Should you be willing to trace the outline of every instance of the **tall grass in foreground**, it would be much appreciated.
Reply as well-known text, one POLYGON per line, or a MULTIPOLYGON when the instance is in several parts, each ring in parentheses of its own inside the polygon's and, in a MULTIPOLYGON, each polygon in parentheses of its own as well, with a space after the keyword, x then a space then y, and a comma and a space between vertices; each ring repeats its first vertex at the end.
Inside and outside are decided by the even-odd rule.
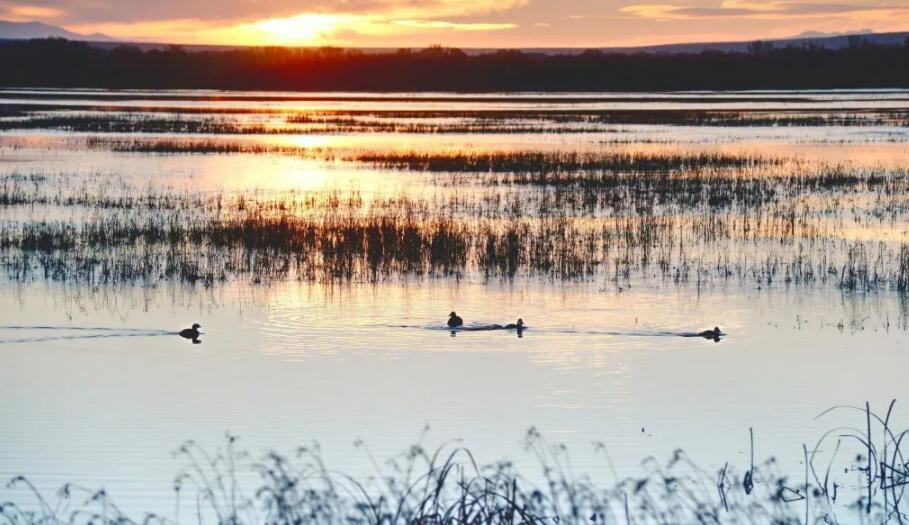
MULTIPOLYGON (((909 519, 909 503, 904 496, 909 486, 909 466, 904 439, 909 433, 892 427, 893 402, 884 415, 875 414, 867 404, 863 407, 839 407, 826 411, 853 411, 859 425, 832 429, 811 445, 801 445, 804 473, 791 478, 780 473, 774 459, 755 464, 755 437, 751 433, 751 459, 739 470, 726 463, 713 469, 702 469, 680 449, 664 464, 651 458, 642 461, 640 475, 608 483, 577 474, 564 447, 547 442, 536 429, 528 431, 523 446, 537 458, 541 471, 527 478, 510 462, 481 465, 469 450, 452 443, 431 451, 419 443, 379 467, 362 441, 355 444, 376 467, 376 475, 355 478, 333 470, 322 461, 318 446, 301 447, 288 456, 272 452, 259 459, 237 449, 237 438, 228 434, 226 446, 213 454, 188 441, 175 454, 186 462, 175 478, 175 512, 173 516, 148 515, 140 519, 143 523, 298 524, 396 525, 401 524, 711 524, 906 523, 909 519)), ((0 503, 0 523, 20 525, 93 523, 98 524, 131 524, 136 519, 120 511, 109 493, 66 484, 49 500, 24 477, 15 477, 6 488, 20 503, 0 503), (35 499, 29 503, 21 503, 28 494, 35 499)), ((609 461, 602 443, 595 448, 609 461)))

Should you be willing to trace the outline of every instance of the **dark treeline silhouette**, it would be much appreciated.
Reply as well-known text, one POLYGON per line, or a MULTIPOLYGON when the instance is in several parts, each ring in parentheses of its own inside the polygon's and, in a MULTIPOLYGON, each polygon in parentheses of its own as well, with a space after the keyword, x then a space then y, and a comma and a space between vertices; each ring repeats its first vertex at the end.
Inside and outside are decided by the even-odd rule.
POLYGON ((198 88, 255 90, 474 91, 533 91, 731 89, 882 88, 909 87, 909 45, 885 47, 856 42, 845 49, 827 50, 808 46, 777 48, 765 43, 756 43, 746 52, 707 51, 695 54, 614 53, 593 51, 569 55, 554 55, 511 50, 469 55, 459 50, 439 47, 391 52, 366 52, 333 48, 248 48, 212 51, 188 51, 177 46, 144 51, 127 45, 109 49, 58 39, 7 42, 0 45, 0 85, 11 87, 170 88, 198 88))

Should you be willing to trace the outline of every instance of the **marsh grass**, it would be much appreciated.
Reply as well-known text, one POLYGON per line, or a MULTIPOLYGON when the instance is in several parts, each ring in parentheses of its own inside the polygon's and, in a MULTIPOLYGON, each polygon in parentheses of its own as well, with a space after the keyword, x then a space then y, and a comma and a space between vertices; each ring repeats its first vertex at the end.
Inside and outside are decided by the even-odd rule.
POLYGON ((318 109, 303 111, 293 109, 240 106, 235 107, 125 106, 68 106, 64 104, 38 105, 0 105, 0 130, 49 130, 104 133, 203 134, 226 135, 251 134, 325 134, 370 132, 424 134, 485 134, 592 133, 610 131, 610 126, 641 125, 658 126, 737 127, 840 127, 869 126, 899 128, 909 126, 909 113, 904 110, 727 110, 695 109, 639 110, 539 109, 501 110, 482 108, 463 110, 342 109, 338 110, 318 109))
MULTIPOLYGON (((665 463, 645 458, 637 476, 609 481, 576 473, 566 447, 548 442, 536 429, 530 429, 522 442, 526 453, 535 458, 539 469, 529 477, 508 460, 485 465, 456 441, 432 450, 422 445, 426 435, 401 454, 379 464, 362 440, 353 444, 375 468, 375 474, 355 477, 334 471, 323 461, 319 445, 299 447, 289 455, 270 452, 258 458, 238 449, 238 437, 228 434, 225 446, 212 452, 188 441, 174 454, 185 463, 175 477, 175 515, 145 515, 143 523, 207 522, 224 524, 257 523, 292 524, 325 523, 376 525, 419 524, 659 524, 692 523, 713 524, 904 523, 907 510, 906 491, 909 486, 909 470, 904 441, 909 432, 893 427, 893 402, 884 414, 875 414, 867 403, 864 407, 835 407, 820 415, 829 418, 831 412, 852 413, 859 425, 836 428, 823 434, 812 446, 801 445, 803 473, 793 476, 781 474, 775 458, 755 464, 756 446, 753 431, 748 446, 751 459, 738 469, 720 461, 711 470, 700 467, 680 449, 665 463)), ((47 498, 23 476, 17 476, 6 487, 19 501, 0 503, 0 521, 15 525, 96 523, 105 525, 137 523, 119 509, 108 492, 65 484, 54 498, 47 498), (22 496, 33 499, 24 504, 22 496)), ((604 444, 595 444, 595 451, 605 464, 612 466, 604 444)))
POLYGON ((520 152, 437 153, 399 152, 391 153, 358 153, 349 160, 385 168, 429 172, 529 173, 566 173, 616 171, 645 173, 711 167, 742 167, 781 161, 743 154, 699 153, 651 153, 619 152, 595 153, 518 151, 520 152))
POLYGON ((376 282, 401 276, 510 278, 526 275, 557 279, 603 279, 625 283, 652 280, 700 286, 732 280, 760 285, 833 285, 847 291, 907 290, 907 243, 849 240, 842 232, 871 223, 897 231, 908 212, 909 175, 898 170, 858 170, 843 166, 807 166, 797 161, 716 155, 534 154, 526 153, 475 155, 360 155, 360 162, 401 165, 418 171, 457 170, 436 181, 445 190, 434 195, 366 198, 350 191, 222 194, 204 195, 184 191, 134 190, 128 185, 108 182, 61 178, 50 181, 43 175, 12 174, 0 180, 0 203, 11 210, 59 207, 83 209, 82 215, 69 220, 33 219, 0 223, 0 260, 10 277, 21 282, 36 279, 96 284, 155 283, 166 280, 211 286, 237 277, 259 282, 290 279, 326 282, 376 282), (473 185, 469 192, 447 190, 473 185))
POLYGON ((555 280, 601 280, 624 286, 652 281, 701 287, 731 282, 752 286, 834 286, 845 291, 907 291, 907 237, 902 225, 909 215, 909 172, 895 167, 867 168, 748 153, 606 150, 597 152, 483 151, 472 152, 352 151, 209 139, 163 139, 109 138, 89 137, 89 146, 139 153, 273 152, 381 170, 406 182, 413 176, 423 177, 423 191, 367 197, 350 190, 268 193, 254 190, 236 194, 211 194, 133 187, 128 183, 15 173, 0 179, 0 202, 13 218, 0 223, 0 263, 14 281, 49 280, 97 285, 152 284, 170 281, 211 286, 237 278, 257 283, 288 279, 321 282, 376 282, 401 278, 477 277, 491 280, 529 276, 555 280), (66 220, 50 210, 68 209, 66 220))
POLYGON ((452 121, 469 120, 477 122, 489 121, 499 124, 494 129, 508 130, 508 126, 501 124, 509 121, 557 124, 591 124, 629 125, 644 124, 651 125, 748 127, 812 126, 906 126, 909 121, 909 113, 903 110, 829 111, 799 111, 759 110, 737 111, 695 110, 546 110, 528 109, 519 111, 503 110, 477 110, 473 111, 445 110, 406 111, 398 110, 348 110, 332 112, 311 112, 291 114, 285 119, 290 123, 306 123, 323 120, 329 117, 370 118, 385 122, 392 122, 396 120, 416 120, 447 119, 452 121))
MULTIPOLYGON (((665 187, 670 197, 651 196, 625 200, 617 194, 573 215, 555 212, 571 202, 548 190, 529 198, 525 192, 423 198, 399 197, 366 199, 356 193, 296 194, 257 198, 248 195, 199 197, 175 194, 35 196, 19 192, 0 201, 86 207, 85 217, 77 220, 0 222, 0 260, 11 278, 22 281, 41 279, 96 284, 151 283, 167 280, 210 285, 231 279, 372 282, 403 276, 440 277, 479 274, 488 278, 532 275, 556 279, 588 279, 597 277, 624 282, 637 278, 701 285, 732 280, 770 285, 835 285, 845 290, 906 290, 906 244, 852 241, 837 236, 839 218, 826 218, 823 210, 803 209, 784 201, 774 191, 765 191, 766 202, 754 202, 755 191, 743 192, 743 200, 706 198, 713 191, 700 188, 696 198, 671 185, 665 187)), ((828 204, 835 207, 843 202, 836 194, 828 204)), ((899 210, 890 220, 897 221, 906 214, 899 210)))
POLYGON ((744 167, 785 163, 786 159, 747 153, 734 154, 699 152, 634 152, 614 151, 592 152, 489 151, 467 152, 456 151, 428 153, 413 151, 369 151, 347 152, 336 149, 243 141, 225 141, 214 139, 110 139, 102 137, 89 137, 86 143, 90 148, 130 153, 191 154, 232 153, 255 154, 285 154, 320 160, 358 163, 374 167, 423 172, 450 172, 507 173, 591 171, 633 171, 637 172, 683 170, 710 167, 744 167))
POLYGON ((78 115, 43 115, 25 119, 7 120, 0 120, 0 130, 40 130, 45 129, 72 132, 113 133, 193 134, 222 134, 226 135, 247 134, 267 134, 272 130, 265 125, 252 123, 230 122, 210 118, 200 119, 173 118, 145 116, 124 116, 103 118, 98 116, 78 115))

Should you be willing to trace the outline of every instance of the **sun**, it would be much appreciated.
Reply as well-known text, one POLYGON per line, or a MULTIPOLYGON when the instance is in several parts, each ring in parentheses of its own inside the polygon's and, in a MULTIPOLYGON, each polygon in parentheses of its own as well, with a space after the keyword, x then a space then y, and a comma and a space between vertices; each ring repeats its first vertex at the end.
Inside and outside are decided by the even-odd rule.
POLYGON ((256 22, 249 26, 250 37, 260 43, 279 45, 315 44, 344 24, 344 16, 317 14, 303 14, 291 17, 268 19, 256 22))

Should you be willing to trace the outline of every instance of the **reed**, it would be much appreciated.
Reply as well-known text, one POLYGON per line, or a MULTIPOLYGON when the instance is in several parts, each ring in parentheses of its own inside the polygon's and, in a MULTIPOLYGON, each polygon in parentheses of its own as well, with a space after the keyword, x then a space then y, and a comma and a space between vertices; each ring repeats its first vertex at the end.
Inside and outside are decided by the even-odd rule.
POLYGON ((708 200, 695 207, 690 200, 666 206, 688 209, 690 213, 655 213, 653 208, 616 207, 607 215, 548 215, 518 198, 473 200, 459 196, 415 200, 404 196, 368 200, 356 195, 315 196, 304 193, 295 198, 254 199, 246 195, 184 200, 180 194, 62 200, 78 206, 94 203, 83 219, 72 221, 33 221, 0 223, 0 260, 11 277, 20 281, 38 278, 99 284, 116 284, 168 280, 211 285, 234 277, 253 280, 296 279, 319 281, 376 281, 403 276, 437 277, 478 273, 487 277, 540 276, 559 279, 641 279, 700 284, 733 280, 771 285, 834 285, 845 290, 891 290, 905 291, 905 245, 847 240, 836 236, 835 222, 828 233, 810 217, 812 212, 776 202, 748 208, 749 203, 737 204, 735 212, 708 200), (93 209, 107 210, 99 216, 93 209))
POLYGON ((292 279, 323 282, 372 282, 405 278, 474 277, 505 280, 523 276, 562 280, 601 280, 627 284, 660 282, 701 287, 735 282, 743 285, 833 287, 846 291, 907 293, 904 222, 909 216, 909 173, 901 166, 860 167, 753 153, 694 152, 670 148, 638 152, 607 148, 597 151, 449 151, 431 152, 303 147, 214 137, 177 137, 111 137, 96 135, 83 139, 90 148, 138 154, 278 154, 322 161, 328 169, 339 164, 391 172, 405 182, 420 176, 424 192, 366 197, 355 191, 269 193, 261 191, 203 193, 138 186, 133 182, 87 175, 51 177, 42 173, 9 174, 0 180, 0 205, 10 213, 0 224, 0 263, 14 281, 48 280, 110 285, 173 282, 211 286, 234 279, 258 282, 292 279), (882 238, 862 234, 873 229, 888 233, 882 238), (56 209, 65 207, 67 219, 57 219, 56 209))
POLYGON ((482 134, 593 133, 614 131, 614 126, 763 127, 878 127, 901 128, 909 126, 909 113, 904 110, 869 110, 844 108, 831 110, 727 110, 693 109, 652 110, 538 109, 531 107, 512 110, 498 110, 479 107, 474 109, 416 110, 386 109, 317 109, 302 111, 290 108, 259 108, 241 105, 235 107, 127 106, 108 106, 102 105, 74 106, 58 103, 46 105, 0 105, 0 130, 48 130, 102 133, 145 133, 233 135, 242 134, 325 134, 369 132, 423 134, 482 134))
MULTIPOLYGON (((813 446, 801 445, 805 473, 792 477, 781 473, 775 459, 754 463, 754 432, 748 445, 753 459, 741 471, 713 458, 714 467, 704 469, 679 449, 664 464, 651 458, 643 461, 638 476, 608 481, 574 473, 567 448, 547 441, 535 428, 527 432, 522 445, 537 460, 538 470, 529 477, 509 461, 482 465, 469 450, 456 444, 429 450, 420 440, 401 454, 385 461, 376 476, 356 477, 334 471, 323 461, 318 445, 300 447, 287 456, 272 451, 259 459, 238 448, 239 438, 229 434, 223 447, 212 452, 188 441, 175 453, 185 464, 175 478, 176 512, 175 516, 145 515, 142 523, 204 522, 225 524, 258 523, 293 524, 338 523, 380 525, 427 523, 464 524, 704 523, 709 524, 903 523, 906 510, 907 462, 904 438, 909 431, 893 427, 893 402, 884 414, 873 413, 868 403, 863 407, 836 407, 823 413, 851 411, 862 424, 825 432, 813 446)), ((107 525, 139 522, 119 509, 109 493, 67 484, 50 499, 24 477, 15 476, 6 488, 20 496, 18 503, 0 503, 0 520, 16 525, 96 523, 107 525), (29 504, 23 503, 23 496, 32 496, 29 504)), ((364 441, 355 442, 367 461, 375 463, 364 441)), ((594 447, 608 461, 603 443, 594 447)))
POLYGON ((193 153, 289 154, 308 158, 359 163, 375 167, 413 171, 436 172, 513 173, 591 171, 623 171, 654 172, 712 167, 741 168, 752 166, 780 164, 787 160, 756 155, 695 152, 662 153, 624 152, 619 151, 599 153, 521 151, 513 152, 498 151, 425 153, 415 152, 364 151, 352 153, 323 148, 310 148, 277 144, 199 139, 180 140, 175 139, 145 140, 91 138, 87 142, 88 146, 97 149, 108 149, 119 152, 180 154, 193 153))
POLYGON ((656 172, 711 167, 744 167, 773 161, 757 156, 711 153, 636 153, 616 152, 608 153, 540 152, 528 151, 524 152, 436 153, 430 154, 414 152, 394 153, 360 153, 350 158, 358 162, 386 168, 431 172, 531 173, 610 171, 641 172, 656 172))

